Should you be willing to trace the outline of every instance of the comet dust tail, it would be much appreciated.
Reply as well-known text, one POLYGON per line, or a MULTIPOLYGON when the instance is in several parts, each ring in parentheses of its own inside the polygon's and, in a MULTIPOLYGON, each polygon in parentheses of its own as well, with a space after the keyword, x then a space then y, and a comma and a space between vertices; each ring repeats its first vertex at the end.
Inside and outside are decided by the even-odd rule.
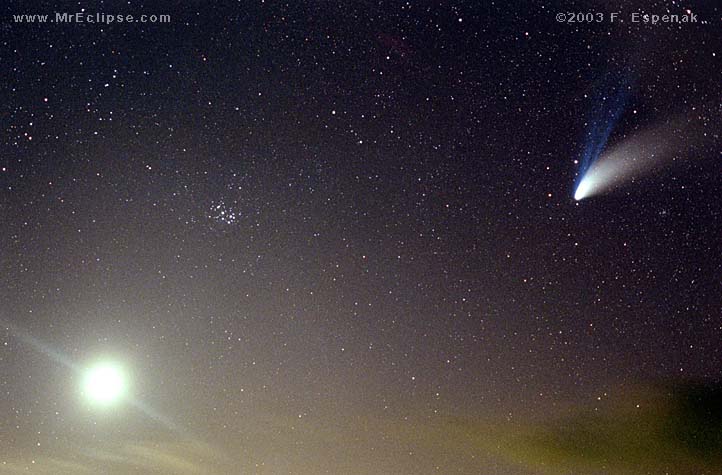
POLYGON ((680 119, 663 123, 623 139, 602 153, 599 158, 590 165, 578 181, 574 193, 574 199, 578 201, 593 196, 608 192, 644 176, 654 171, 688 157, 695 146, 708 139, 693 120, 680 119))

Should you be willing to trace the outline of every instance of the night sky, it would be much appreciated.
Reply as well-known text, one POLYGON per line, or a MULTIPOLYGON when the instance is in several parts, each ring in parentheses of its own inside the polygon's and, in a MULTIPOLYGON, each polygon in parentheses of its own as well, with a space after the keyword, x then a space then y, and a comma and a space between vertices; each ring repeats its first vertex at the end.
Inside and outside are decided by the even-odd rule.
POLYGON ((722 190, 720 150, 720 7, 713 2, 527 2, 245 1, 235 2, 3 2, 0 56, 0 474, 450 474, 517 475, 722 474, 722 190), (83 11, 87 14, 171 15, 168 23, 50 23, 57 13, 83 11), (117 400, 89 399, 88 372, 99 363, 112 365, 123 379, 117 400), (616 183, 575 201, 575 189, 596 163, 612 164, 616 183), (632 13, 696 15, 696 22, 655 24, 631 22, 632 13), (558 22, 557 13, 593 12, 602 22, 558 22), (48 14, 48 24, 20 21, 21 14, 48 14))

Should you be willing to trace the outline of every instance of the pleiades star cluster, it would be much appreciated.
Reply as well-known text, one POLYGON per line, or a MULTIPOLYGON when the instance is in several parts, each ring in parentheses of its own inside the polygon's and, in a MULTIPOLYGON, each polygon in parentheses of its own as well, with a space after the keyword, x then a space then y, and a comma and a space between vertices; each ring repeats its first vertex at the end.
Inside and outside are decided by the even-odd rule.
POLYGON ((525 475, 722 474, 722 171, 720 159, 720 6, 712 2, 526 2, 308 1, 130 2, 7 1, 0 8, 0 474, 290 474, 393 475, 450 474, 525 475), (695 22, 633 22, 633 14, 695 17, 695 22))

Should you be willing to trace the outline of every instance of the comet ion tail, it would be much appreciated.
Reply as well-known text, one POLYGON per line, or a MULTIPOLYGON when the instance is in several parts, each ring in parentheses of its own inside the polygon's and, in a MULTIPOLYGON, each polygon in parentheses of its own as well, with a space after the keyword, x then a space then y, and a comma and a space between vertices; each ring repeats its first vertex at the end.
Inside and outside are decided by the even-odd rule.
POLYGON ((119 366, 109 363, 100 363, 88 369, 87 373, 83 381, 83 393, 91 402, 102 405, 110 404, 119 400, 125 394, 126 388, 126 382, 123 374, 119 366))

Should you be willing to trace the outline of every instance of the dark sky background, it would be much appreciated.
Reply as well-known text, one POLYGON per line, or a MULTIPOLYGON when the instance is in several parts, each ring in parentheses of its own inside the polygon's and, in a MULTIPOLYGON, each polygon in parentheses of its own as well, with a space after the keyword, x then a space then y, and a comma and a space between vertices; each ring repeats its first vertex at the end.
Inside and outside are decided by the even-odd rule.
MULTIPOLYGON (((616 474, 615 459, 555 458, 529 443, 525 434, 565 427, 556 421, 584 411, 604 412, 612 421, 652 403, 651 420, 662 420, 667 385, 714 384, 722 375, 722 213, 720 169, 720 8, 713 2, 638 2, 614 9, 605 2, 363 2, 343 1, 249 2, 3 2, 0 50, 0 473, 349 474, 616 474), (572 196, 590 119, 608 78, 629 79, 629 98, 609 141, 620 142, 653 125, 681 117, 706 137, 668 166, 608 193, 577 202, 572 196), (129 400, 99 410, 79 395, 83 367, 108 357, 128 371, 129 400), (171 14, 170 24, 25 24, 12 15, 81 11, 91 14, 171 14), (666 25, 631 24, 631 11, 684 14, 687 7, 699 16, 696 24, 666 25), (601 23, 558 23, 556 12, 603 13, 601 23)), ((682 447, 664 462, 678 473, 717 473, 705 455, 690 459, 682 447)))

